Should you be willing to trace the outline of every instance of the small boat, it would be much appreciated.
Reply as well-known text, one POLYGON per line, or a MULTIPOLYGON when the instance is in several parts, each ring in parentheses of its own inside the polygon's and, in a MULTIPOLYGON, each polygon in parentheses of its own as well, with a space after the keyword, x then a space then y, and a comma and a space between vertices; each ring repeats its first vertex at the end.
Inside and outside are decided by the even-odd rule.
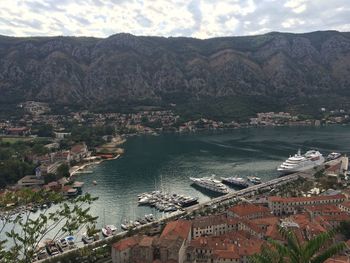
POLYGON ((326 159, 328 161, 338 159, 340 156, 341 158, 341 153, 333 152, 329 154, 326 159))
POLYGON ((221 178, 223 183, 234 186, 245 188, 249 186, 249 185, 246 180, 240 177, 234 176, 236 177, 221 178))
POLYGON ((88 236, 87 233, 84 233, 82 236, 82 240, 84 244, 90 244, 94 242, 95 240, 96 239, 92 236, 88 236))
POLYGON ((133 221, 125 221, 125 222, 121 224, 121 228, 126 231, 131 229, 135 227, 135 225, 133 221))
POLYGON ((97 181, 95 179, 92 183, 95 185, 97 185, 97 181))
POLYGON ((155 220, 153 214, 147 214, 149 215, 145 215, 145 219, 149 222, 153 222, 155 220))
POLYGON ((113 225, 106 225, 106 226, 102 228, 102 234, 106 237, 112 236, 113 235, 117 232, 117 228, 113 225))
POLYGON ((77 247, 75 245, 75 237, 73 236, 68 236, 65 238, 70 249, 77 247))
POLYGON ((254 184, 260 184, 262 183, 261 178, 253 176, 247 176, 248 181, 254 184))

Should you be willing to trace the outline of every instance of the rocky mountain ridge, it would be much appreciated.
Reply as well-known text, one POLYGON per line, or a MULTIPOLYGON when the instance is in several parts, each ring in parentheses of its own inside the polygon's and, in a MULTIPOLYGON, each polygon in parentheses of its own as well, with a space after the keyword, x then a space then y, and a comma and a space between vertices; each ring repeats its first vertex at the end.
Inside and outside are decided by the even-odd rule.
POLYGON ((141 100, 176 102, 189 99, 195 101, 204 98, 218 98, 230 96, 268 96, 289 102, 299 98, 333 95, 350 97, 350 33, 331 31, 321 31, 302 34, 296 34, 272 32, 264 35, 240 37, 225 37, 202 40, 182 37, 153 37, 135 36, 128 34, 117 34, 104 39, 80 37, 40 37, 18 38, 0 36, 0 102, 15 102, 29 100, 45 101, 61 104, 104 104, 115 101, 133 101, 141 100))

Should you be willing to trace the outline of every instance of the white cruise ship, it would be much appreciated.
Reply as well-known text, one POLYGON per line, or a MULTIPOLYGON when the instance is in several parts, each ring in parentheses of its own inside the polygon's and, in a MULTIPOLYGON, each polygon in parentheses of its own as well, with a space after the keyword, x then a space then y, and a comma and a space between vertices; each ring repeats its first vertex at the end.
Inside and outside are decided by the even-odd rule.
POLYGON ((190 178, 190 179, 194 184, 206 189, 217 193, 226 194, 228 193, 228 188, 218 180, 214 179, 215 176, 214 175, 210 177, 195 178, 191 177, 190 178))
POLYGON ((314 150, 310 150, 306 152, 306 153, 302 155, 299 149, 298 153, 293 156, 290 157, 277 168, 277 171, 283 174, 288 174, 292 173, 311 169, 320 165, 324 163, 325 159, 322 154, 318 151, 314 150))

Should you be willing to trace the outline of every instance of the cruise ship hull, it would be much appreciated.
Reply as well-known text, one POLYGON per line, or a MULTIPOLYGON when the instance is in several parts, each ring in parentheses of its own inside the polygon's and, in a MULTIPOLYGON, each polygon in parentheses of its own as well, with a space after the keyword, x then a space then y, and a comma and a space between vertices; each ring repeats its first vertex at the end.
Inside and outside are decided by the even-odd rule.
POLYGON ((285 175, 295 173, 304 171, 312 169, 319 166, 323 164, 325 160, 324 157, 321 156, 317 161, 309 161, 305 162, 302 164, 294 167, 288 168, 284 168, 280 166, 277 170, 281 175, 285 175))

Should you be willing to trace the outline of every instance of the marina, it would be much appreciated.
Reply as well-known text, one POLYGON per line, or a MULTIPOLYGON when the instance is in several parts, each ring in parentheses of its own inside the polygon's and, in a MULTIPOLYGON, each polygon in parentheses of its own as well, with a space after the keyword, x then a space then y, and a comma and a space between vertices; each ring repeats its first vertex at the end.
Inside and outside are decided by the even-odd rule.
POLYGON ((185 207, 187 207, 195 204, 198 203, 198 197, 192 197, 181 195, 176 194, 172 194, 160 191, 151 191, 153 192, 149 192, 138 195, 138 204, 141 205, 147 205, 155 208, 159 211, 169 212, 173 212, 185 207))

